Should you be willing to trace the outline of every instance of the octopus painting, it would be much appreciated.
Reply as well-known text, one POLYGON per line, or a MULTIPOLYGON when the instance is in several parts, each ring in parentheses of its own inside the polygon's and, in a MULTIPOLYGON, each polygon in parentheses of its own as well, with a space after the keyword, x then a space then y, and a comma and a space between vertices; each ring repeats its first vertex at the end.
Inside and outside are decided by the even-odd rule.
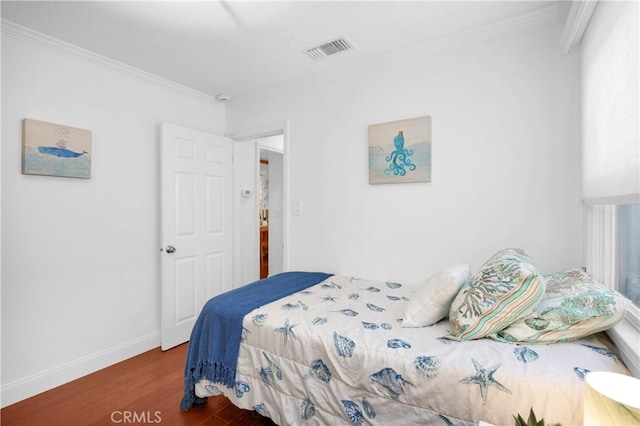
POLYGON ((410 158, 413 154, 413 150, 405 149, 404 146, 404 138, 403 131, 399 131, 398 135, 394 136, 394 142, 395 150, 385 157, 385 161, 390 163, 388 167, 384 171, 385 175, 392 174, 396 176, 405 176, 407 172, 405 167, 412 171, 416 169, 416 165, 412 163, 410 158))
POLYGON ((431 116, 426 116, 412 118, 369 125, 368 131, 369 137, 369 184, 390 184, 416 182, 431 182, 431 116))

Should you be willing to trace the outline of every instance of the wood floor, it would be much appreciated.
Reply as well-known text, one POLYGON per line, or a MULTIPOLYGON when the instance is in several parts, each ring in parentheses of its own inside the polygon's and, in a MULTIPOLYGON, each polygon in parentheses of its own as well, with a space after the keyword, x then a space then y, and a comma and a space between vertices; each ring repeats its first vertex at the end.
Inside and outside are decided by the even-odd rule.
POLYGON ((0 411, 0 425, 5 426, 46 426, 53 425, 76 426, 129 424, 190 425, 211 425, 274 426, 273 422, 252 411, 239 409, 230 403, 224 396, 210 397, 207 403, 193 408, 185 413, 180 411, 179 404, 183 394, 183 371, 187 348, 185 344, 164 352, 158 348, 5 408, 0 411))

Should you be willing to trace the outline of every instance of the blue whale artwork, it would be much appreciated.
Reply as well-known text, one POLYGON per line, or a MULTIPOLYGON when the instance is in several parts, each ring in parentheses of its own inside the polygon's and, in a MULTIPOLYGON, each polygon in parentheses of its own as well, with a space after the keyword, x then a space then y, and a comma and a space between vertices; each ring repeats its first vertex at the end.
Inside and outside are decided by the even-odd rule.
POLYGON ((22 173, 32 175, 66 177, 90 179, 91 175, 92 152, 91 145, 92 132, 89 130, 24 118, 23 123, 23 140, 22 173))
POLYGON ((88 153, 87 151, 77 152, 64 148, 59 147, 45 146, 38 146, 37 149, 41 154, 50 155, 65 158, 76 158, 88 153))

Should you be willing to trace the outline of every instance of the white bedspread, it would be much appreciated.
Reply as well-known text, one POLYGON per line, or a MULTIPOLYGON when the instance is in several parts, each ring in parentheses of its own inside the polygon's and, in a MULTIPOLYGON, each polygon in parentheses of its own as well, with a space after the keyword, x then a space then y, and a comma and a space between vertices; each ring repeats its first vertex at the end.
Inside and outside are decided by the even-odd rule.
POLYGON ((586 372, 603 370, 629 374, 600 334, 570 343, 526 346, 496 342, 488 339, 466 342, 454 342, 441 338, 448 332, 449 322, 442 321, 433 326, 421 328, 401 328, 401 319, 413 289, 395 283, 334 276, 324 282, 255 310, 244 318, 245 333, 240 349, 235 390, 201 380, 196 386, 196 394, 202 397, 224 393, 237 406, 258 411, 281 425, 328 425, 351 424, 396 425, 477 425, 480 420, 498 425, 514 424, 513 415, 528 416, 530 408, 548 424, 560 423, 564 426, 582 424, 583 377, 586 372))

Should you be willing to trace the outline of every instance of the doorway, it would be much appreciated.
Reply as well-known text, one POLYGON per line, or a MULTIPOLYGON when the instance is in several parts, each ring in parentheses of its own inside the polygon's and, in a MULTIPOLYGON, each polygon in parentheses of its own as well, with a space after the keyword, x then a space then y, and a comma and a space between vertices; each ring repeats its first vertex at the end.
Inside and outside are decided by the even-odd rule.
POLYGON ((277 132, 273 131, 243 136, 233 136, 234 180, 234 288, 256 281, 264 276, 269 276, 288 270, 287 249, 289 216, 286 208, 288 201, 286 138, 286 126, 277 132))
POLYGON ((271 148, 266 148, 258 141, 259 151, 259 186, 258 191, 259 209, 258 220, 260 228, 259 247, 260 279, 268 276, 283 272, 283 165, 283 153, 271 148))

